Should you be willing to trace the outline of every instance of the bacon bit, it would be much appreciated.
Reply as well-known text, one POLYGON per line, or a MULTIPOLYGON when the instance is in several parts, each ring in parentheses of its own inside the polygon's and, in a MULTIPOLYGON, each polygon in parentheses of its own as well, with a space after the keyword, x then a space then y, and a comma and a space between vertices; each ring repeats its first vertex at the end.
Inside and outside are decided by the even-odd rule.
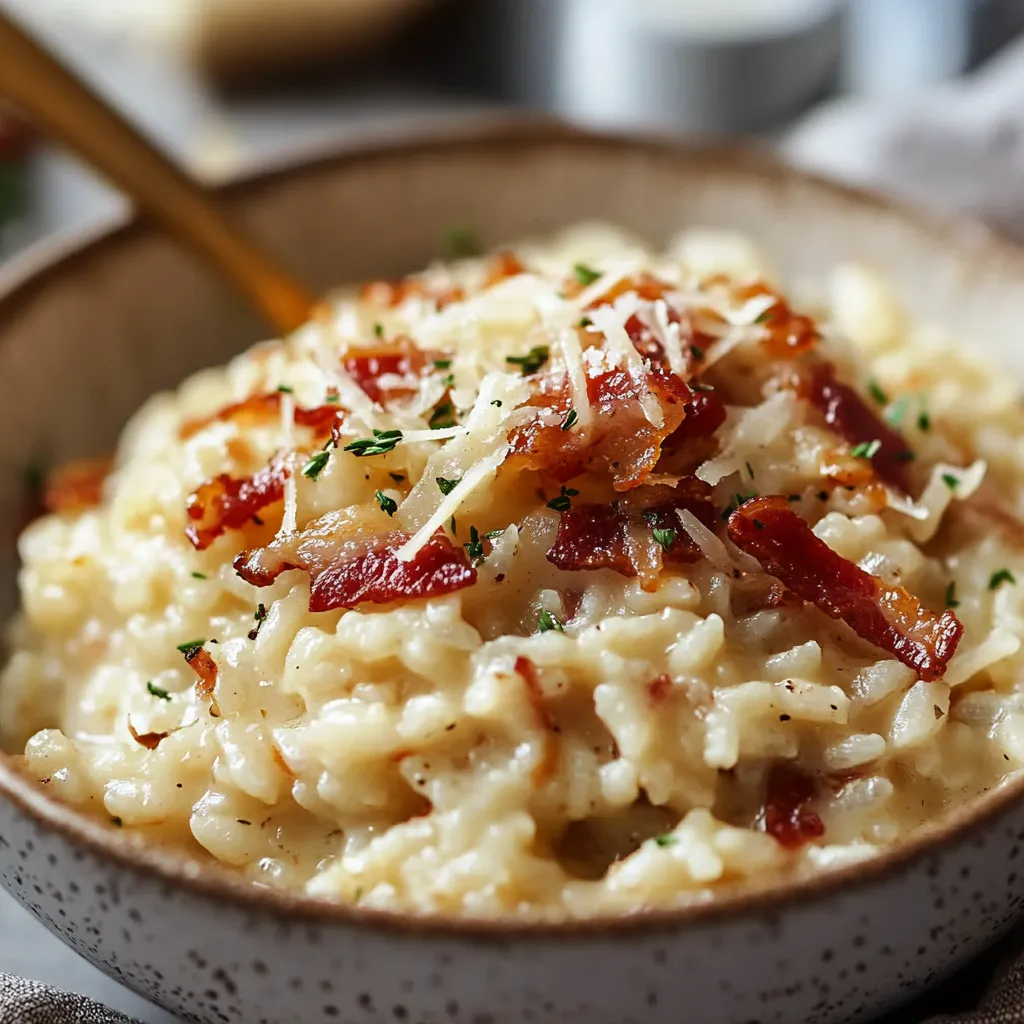
POLYGON ((391 399, 407 396, 416 393, 416 385, 412 379, 421 375, 435 354, 418 349, 408 337, 401 337, 387 344, 370 348, 351 349, 343 358, 343 366, 355 382, 372 401, 382 404, 391 399), (396 384, 387 382, 383 387, 379 378, 395 376, 410 379, 408 384, 396 384))
POLYGON ((725 407, 717 391, 694 391, 685 405, 685 416, 678 428, 666 439, 665 448, 674 450, 684 442, 711 437, 724 423, 727 415, 725 407))
MULTIPOLYGON (((195 693, 200 700, 213 697, 218 675, 218 668, 211 654, 202 645, 189 650, 184 653, 186 661, 199 677, 195 685, 195 693)), ((211 713, 220 714, 214 710, 215 702, 211 706, 211 713)))
POLYGON ((102 486, 113 465, 113 458, 75 460, 59 468, 49 475, 44 484, 42 499, 43 508, 49 513, 76 513, 98 505, 102 497, 102 486))
MULTIPOLYGON (((661 280, 646 271, 636 276, 626 276, 608 288, 592 301, 586 308, 592 310, 604 305, 611 305, 621 296, 635 291, 639 298, 648 301, 655 301, 672 290, 674 286, 661 280)), ((582 293, 585 287, 576 275, 571 275, 563 281, 561 291, 568 298, 573 298, 582 293)))
POLYGON ((582 445, 576 431, 562 431, 560 424, 568 410, 570 401, 565 380, 542 382, 540 391, 529 403, 552 413, 545 420, 535 419, 509 433, 510 455, 505 464, 519 462, 527 468, 548 471, 561 483, 587 471, 608 472, 617 491, 625 491, 640 486, 652 472, 661 454, 662 443, 683 421, 686 405, 694 393, 680 378, 654 369, 639 383, 623 369, 617 368, 587 379, 588 396, 594 408, 595 421, 582 445), (646 418, 640 401, 648 391, 655 397, 663 413, 663 424, 657 427, 646 418))
POLYGON ((823 414, 826 423, 851 445, 864 444, 879 440, 880 446, 869 462, 878 478, 906 494, 910 493, 909 469, 912 453, 902 436, 877 416, 856 391, 836 379, 835 367, 829 363, 822 362, 813 366, 801 381, 801 395, 823 414))
POLYGON ((422 277, 410 276, 397 281, 377 280, 364 284, 360 291, 360 299, 370 304, 387 308, 398 306, 408 298, 415 297, 434 301, 438 310, 465 297, 464 290, 458 286, 444 288, 430 287, 422 277))
POLYGON ((897 584, 890 584, 860 569, 856 564, 840 556, 814 535, 809 525, 792 510, 784 496, 759 497, 742 504, 728 518, 728 534, 733 543, 756 558, 766 572, 782 581, 787 587, 831 617, 845 622, 861 638, 894 655, 898 660, 915 670, 922 680, 931 681, 942 677, 963 633, 963 626, 950 609, 939 615, 922 607, 917 599, 897 584))
POLYGON ((233 478, 226 474, 221 474, 205 482, 189 496, 186 509, 190 522, 184 531, 196 550, 203 550, 228 529, 239 529, 265 508, 283 499, 285 482, 290 472, 281 457, 277 456, 267 465, 248 478, 233 478))
POLYGON ((505 250, 497 252, 490 260, 484 283, 485 288, 491 287, 508 278, 526 273, 527 269, 513 252, 505 250))
POLYGON ((354 607, 363 602, 384 604, 395 600, 442 596, 476 583, 477 572, 470 564, 462 548, 456 548, 442 532, 435 535, 410 562, 399 561, 396 552, 409 538, 408 534, 396 532, 383 539, 380 546, 351 561, 332 564, 311 578, 309 610, 315 612, 354 607))
POLYGON ((529 657, 517 656, 514 668, 516 672, 524 682, 528 698, 535 717, 537 727, 544 732, 544 749, 540 762, 533 768, 532 779, 534 788, 538 788, 555 775, 559 753, 559 735, 557 726, 544 703, 544 696, 536 664, 529 657))
POLYGON ((668 500, 640 509, 630 509, 620 502, 576 505, 561 515, 555 541, 545 557, 560 569, 571 571, 608 568, 628 578, 636 577, 638 573, 630 539, 630 530, 670 529, 675 538, 661 555, 663 563, 688 564, 700 559, 700 550, 680 526, 676 511, 687 508, 711 529, 715 524, 715 511, 712 505, 710 488, 694 478, 683 482, 668 500))
POLYGON ((813 348, 821 337, 812 317, 794 312, 785 299, 762 281, 741 287, 736 293, 736 297, 741 303, 760 295, 769 295, 776 301, 762 316, 758 323, 767 330, 769 336, 763 344, 772 356, 778 358, 790 358, 813 348))
POLYGON ((671 677, 666 674, 660 674, 654 679, 647 683, 646 689, 651 703, 656 706, 661 703, 667 698, 671 691, 673 686, 671 677))
POLYGON ((136 731, 129 717, 128 724, 128 730, 133 740, 148 750, 153 750, 157 748, 162 740, 168 737, 171 732, 150 732, 141 734, 136 731))
POLYGON ((787 849, 795 849, 825 834, 825 829, 820 817, 808 807, 816 795, 815 780, 791 764, 779 763, 772 767, 767 780, 764 809, 765 830, 787 849))
MULTIPOLYGON (((187 420, 180 428, 179 435, 182 440, 186 440, 202 429, 217 421, 235 421, 242 430, 260 425, 280 414, 281 395, 278 391, 251 396, 241 401, 227 405, 212 415, 187 420)), ((317 436, 323 436, 330 432, 332 426, 342 415, 342 411, 337 404, 328 404, 309 409, 295 408, 294 424, 312 428, 317 436)))
POLYGON ((399 561, 396 552, 409 538, 409 534, 389 529, 390 519, 378 509, 353 509, 330 512, 298 533, 273 542, 270 546, 240 553, 233 562, 236 573, 257 588, 271 585, 283 571, 298 569, 307 572, 310 578, 309 611, 319 612, 352 607, 365 602, 383 604, 397 600, 439 596, 475 584, 477 575, 462 547, 455 547, 440 530, 410 562, 399 561))

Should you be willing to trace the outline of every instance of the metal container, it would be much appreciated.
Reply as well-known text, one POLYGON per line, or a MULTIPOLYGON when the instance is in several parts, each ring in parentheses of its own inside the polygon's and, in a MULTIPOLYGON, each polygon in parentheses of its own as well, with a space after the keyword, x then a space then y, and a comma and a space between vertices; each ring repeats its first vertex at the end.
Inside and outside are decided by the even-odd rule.
POLYGON ((842 46, 843 0, 487 0, 463 8, 471 24, 467 37, 478 48, 477 73, 503 98, 560 115, 585 125, 712 133, 765 130, 794 115, 831 88, 836 81, 842 46))

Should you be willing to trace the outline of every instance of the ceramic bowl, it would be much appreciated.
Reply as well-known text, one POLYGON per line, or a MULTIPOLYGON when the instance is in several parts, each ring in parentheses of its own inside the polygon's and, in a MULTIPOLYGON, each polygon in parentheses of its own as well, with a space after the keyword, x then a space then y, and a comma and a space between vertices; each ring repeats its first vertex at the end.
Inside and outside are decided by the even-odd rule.
MULTIPOLYGON (((0 759, 0 871, 4 885, 53 931, 104 971, 190 1021, 280 1024, 414 1022, 453 1024, 655 1022, 833 1022, 861 1019, 914 993, 979 950, 1020 917, 1024 890, 1024 779, 1019 778, 935 822, 877 859, 807 880, 730 893, 699 907, 555 926, 426 918, 329 905, 252 887, 222 871, 133 843, 132 837, 61 806, 0 759)), ((581 135, 547 124, 492 123, 327 155, 262 172, 225 190, 227 203, 313 286, 410 271, 433 257, 445 226, 473 223, 487 245, 595 216, 618 222, 659 242, 684 225, 718 225, 747 231, 772 255, 786 284, 819 277, 836 261, 852 257, 876 265, 891 279, 912 313, 956 328, 1024 381, 1024 255, 975 226, 940 221, 795 172, 755 154, 581 135)), ((260 336, 260 325, 198 265, 150 226, 134 221, 30 258, 4 275, 0 300, 0 524, 10 537, 19 514, 21 470, 31 458, 59 459, 108 451, 122 423, 145 396, 203 365, 218 363, 260 336)), ((6 551, 0 577, 13 590, 13 557, 6 551)))

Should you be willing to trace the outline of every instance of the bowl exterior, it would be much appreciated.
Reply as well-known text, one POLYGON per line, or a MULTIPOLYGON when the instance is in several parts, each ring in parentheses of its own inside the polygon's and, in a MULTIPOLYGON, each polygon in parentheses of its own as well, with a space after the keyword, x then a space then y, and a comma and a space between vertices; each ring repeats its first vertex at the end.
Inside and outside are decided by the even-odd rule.
MULTIPOLYGON (((544 929, 444 924, 314 907, 232 883, 227 876, 132 847, 130 837, 80 819, 19 779, 11 761, 0 757, 0 879, 41 921, 94 964, 187 1019, 208 1022, 416 1021, 479 1024, 586 1021, 802 1022, 856 1020, 911 993, 970 956, 1020 916, 1024 877, 1019 867, 1024 834, 1024 783, 1010 784, 1006 793, 872 867, 690 911, 544 929)), ((486 245, 594 217, 619 223, 660 243, 684 225, 718 225, 748 233, 773 255, 784 286, 817 278, 838 259, 855 258, 874 264, 890 278, 910 312, 964 331, 1024 381, 1024 349, 1017 343, 1024 318, 1024 256, 977 228, 943 224, 817 181, 750 155, 584 136, 550 126, 501 126, 457 131, 453 137, 332 155, 243 181, 226 194, 232 208, 313 286, 410 271, 433 257, 446 226, 472 223, 486 245)), ((135 223, 63 254, 9 271, 0 286, 0 529, 10 536, 22 510, 21 471, 32 458, 63 459, 109 451, 123 422, 143 398, 199 367, 221 362, 258 337, 256 321, 186 256, 147 227, 135 223)), ((13 580, 14 555, 0 550, 0 580, 13 580)))

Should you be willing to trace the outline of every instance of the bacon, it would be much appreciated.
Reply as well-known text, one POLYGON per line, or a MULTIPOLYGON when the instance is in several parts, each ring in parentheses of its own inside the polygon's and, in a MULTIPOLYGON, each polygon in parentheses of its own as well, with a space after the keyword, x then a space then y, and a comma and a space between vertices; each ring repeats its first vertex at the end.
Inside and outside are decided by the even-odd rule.
MULTIPOLYGON (((594 309, 600 306, 612 304, 621 296, 635 291, 639 298, 649 301, 655 301, 672 290, 674 286, 661 280, 648 272, 644 271, 635 276, 628 275, 615 282, 588 304, 587 309, 594 309)), ((563 281, 561 291, 568 298, 574 298, 583 292, 585 286, 574 273, 563 281)))
POLYGON ((571 571, 608 568, 630 579, 640 574, 630 534, 635 530, 669 529, 673 532, 673 539, 661 556, 663 563, 688 564, 700 559, 700 550, 680 525, 676 510, 689 509, 710 529, 715 526, 715 512, 710 499, 711 489, 694 478, 684 482, 669 499, 641 509, 630 508, 623 502, 578 505, 561 514, 555 541, 545 557, 560 569, 571 571))
POLYGON ((385 604, 393 601, 440 596, 474 584, 478 576, 462 548, 457 547, 440 531, 408 562, 399 560, 396 551, 410 538, 406 532, 391 530, 384 513, 354 508, 329 513, 299 532, 263 548, 240 553, 234 561, 235 573, 256 587, 270 586, 283 571, 298 569, 308 573, 310 580, 309 611, 320 612, 353 607, 363 603, 385 604))
MULTIPOLYGON (((185 440, 216 421, 234 421, 242 429, 258 426, 279 415, 282 395, 278 392, 271 392, 251 396, 241 401, 227 405, 212 415, 188 420, 180 427, 179 436, 185 440)), ((299 426, 310 427, 318 437, 327 435, 336 421, 344 414, 337 404, 325 404, 311 409, 295 408, 294 423, 299 426)))
POLYGON ((666 674, 660 674, 646 684, 647 693, 651 704, 656 706, 661 703, 668 697, 671 692, 673 685, 671 677, 666 674))
POLYGON ((726 408, 716 390, 694 390, 684 408, 684 418, 677 428, 666 440, 665 447, 674 449, 684 442, 711 437, 723 424, 726 418, 726 408))
POLYGON ((508 278, 525 273, 527 269, 514 253, 503 249, 490 258, 484 283, 484 287, 491 287, 508 278))
POLYGON ((842 620, 861 638, 886 651, 917 672, 920 678, 929 682, 942 677, 963 633, 963 626, 950 609, 939 615, 926 609, 902 587, 869 574, 828 547, 790 507, 784 496, 760 497, 741 504, 728 519, 728 536, 739 548, 756 558, 767 573, 777 578, 793 592, 834 619, 842 620))
POLYGON ((378 280, 367 282, 360 290, 360 299, 370 304, 391 309, 412 297, 416 297, 433 301, 439 310, 454 302, 461 301, 465 296, 464 290, 459 286, 439 287, 429 285, 422 277, 410 276, 399 280, 378 280))
POLYGON ((543 692, 537 668, 532 660, 524 656, 517 656, 514 667, 516 672, 524 682, 529 701, 535 717, 537 727, 544 731, 544 749, 541 759, 532 771, 532 782, 536 789, 555 774, 559 754, 558 728, 545 705, 543 692))
POLYGON ((128 723, 128 730, 133 740, 148 750, 153 750, 157 748, 162 740, 168 737, 171 732, 150 732, 141 734, 136 731, 129 718, 128 723))
POLYGON ((49 475, 44 484, 42 502, 44 510, 51 513, 76 513, 99 504, 102 497, 102 486, 113 465, 113 458, 75 460, 59 468, 49 475))
POLYGON ((189 496, 185 512, 191 521, 186 527, 186 536, 197 550, 204 550, 228 529, 239 529, 264 509, 283 499, 285 482, 290 471, 279 455, 267 465, 249 477, 233 478, 226 474, 221 474, 205 482, 189 496))
POLYGON ((557 382, 551 390, 536 395, 531 403, 555 415, 534 420, 514 429, 509 435, 510 455, 505 464, 519 462, 527 468, 547 471, 562 483, 584 472, 608 472, 617 491, 625 491, 640 486, 652 472, 661 454, 662 443, 683 423, 686 405, 693 394, 687 384, 675 376, 654 369, 640 382, 623 369, 617 368, 587 378, 588 396, 595 412, 595 421, 582 443, 578 432, 562 430, 560 424, 568 412, 569 398, 564 380, 557 382), (648 393, 654 397, 662 411, 663 423, 656 426, 647 419, 641 401, 648 393))
POLYGON ((198 698, 203 699, 212 698, 218 677, 218 668, 212 656, 201 644, 185 651, 184 656, 186 661, 199 678, 195 684, 195 691, 198 698))
POLYGON ((763 282, 756 282, 737 289, 736 298, 741 302, 761 295, 770 296, 776 301, 757 321, 769 334, 762 346, 775 358, 792 358, 815 347, 821 335, 811 317, 794 312, 785 299, 763 282))
POLYGON ((869 462, 879 478, 906 494, 910 493, 909 469, 913 454, 900 434, 885 423, 865 402, 855 390, 837 380, 834 366, 825 361, 813 366, 803 377, 801 384, 801 395, 823 414, 826 424, 851 445, 870 444, 877 439, 881 445, 869 462))
POLYGON ((343 358, 343 365, 347 373, 372 401, 382 404, 389 400, 414 394, 417 388, 414 378, 422 374, 428 363, 436 355, 417 348, 408 338, 400 337, 394 341, 377 347, 352 349, 343 358), (382 383, 380 378, 395 376, 409 379, 407 384, 388 382, 382 383))
POLYGON ((784 847, 790 849, 796 848, 824 835, 825 829, 820 817, 807 806, 815 799, 816 788, 814 779, 791 764, 778 763, 770 770, 767 781, 764 808, 764 819, 765 831, 772 836, 784 847))

